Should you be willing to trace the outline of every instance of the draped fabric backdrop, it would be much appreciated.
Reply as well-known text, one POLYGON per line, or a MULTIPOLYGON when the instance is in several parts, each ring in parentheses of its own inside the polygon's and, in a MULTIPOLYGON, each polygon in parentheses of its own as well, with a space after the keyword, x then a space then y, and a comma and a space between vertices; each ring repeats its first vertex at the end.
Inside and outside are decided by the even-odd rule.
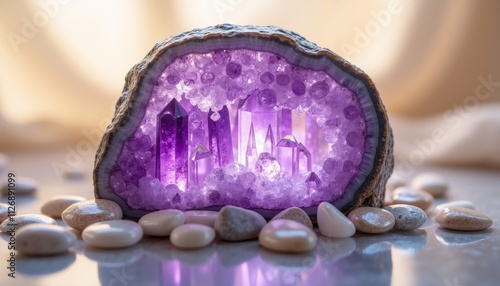
POLYGON ((0 0, 0 153, 12 150, 72 146, 85 139, 95 143, 112 117, 114 104, 120 95, 126 73, 136 63, 142 59, 155 43, 180 32, 225 22, 239 24, 273 25, 292 30, 323 47, 331 49, 362 69, 373 79, 386 105, 395 135, 395 149, 402 171, 427 163, 488 166, 500 168, 500 1, 492 0, 426 1, 384 0, 380 1, 326 0, 292 1, 284 0, 264 1, 221 0, 157 1, 107 0, 60 0, 20 1, 0 0))

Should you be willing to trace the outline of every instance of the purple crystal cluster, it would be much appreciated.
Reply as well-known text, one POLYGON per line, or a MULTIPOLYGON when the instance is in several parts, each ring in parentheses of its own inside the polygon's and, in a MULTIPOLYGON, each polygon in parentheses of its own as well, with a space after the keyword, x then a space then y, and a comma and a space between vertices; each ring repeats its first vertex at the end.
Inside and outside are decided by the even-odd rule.
POLYGON ((342 192, 359 169, 365 149, 366 133, 365 119, 357 98, 350 90, 340 85, 323 71, 306 69, 291 64, 272 53, 242 49, 234 50, 218 50, 203 54, 189 54, 178 58, 165 68, 155 85, 140 126, 126 142, 110 177, 110 185, 114 193, 126 200, 129 206, 136 209, 153 210, 169 208, 185 209, 210 207, 231 204, 249 208, 278 209, 294 206, 307 207, 342 196, 342 192))

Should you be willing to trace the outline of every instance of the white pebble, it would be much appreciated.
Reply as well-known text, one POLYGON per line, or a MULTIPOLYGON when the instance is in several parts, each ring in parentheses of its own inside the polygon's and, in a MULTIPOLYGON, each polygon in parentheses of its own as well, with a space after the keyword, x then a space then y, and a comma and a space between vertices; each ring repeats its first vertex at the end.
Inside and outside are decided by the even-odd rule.
POLYGON ((185 223, 185 214, 178 210, 170 209, 168 210, 162 210, 149 213, 145 215, 140 219, 138 223, 142 228, 145 235, 156 236, 166 236, 170 235, 171 231, 175 228, 185 223))
POLYGON ((216 219, 218 215, 218 212, 214 211, 202 210, 191 210, 193 211, 188 211, 184 212, 185 218, 186 218, 185 223, 186 224, 200 224, 208 226, 213 227, 216 219))
POLYGON ((23 226, 30 224, 44 224, 57 225, 57 223, 54 219, 44 215, 36 214, 23 214, 21 215, 17 215, 9 218, 3 221, 0 225, 0 232, 7 232, 13 229, 17 229, 23 226))
POLYGON ((436 214, 441 210, 447 207, 461 207, 473 210, 475 210, 475 206, 474 205, 471 201, 465 200, 460 200, 458 201, 453 201, 437 205, 435 208, 434 213, 436 214))
POLYGON ((67 251, 77 240, 76 235, 63 227, 57 225, 37 224, 30 224, 20 228, 16 234, 16 250, 26 255, 36 255, 38 256, 59 254, 67 251))
POLYGON ((55 196, 46 202, 41 208, 41 213, 52 217, 59 218, 60 218, 63 211, 70 206, 75 203, 80 202, 87 200, 86 198, 78 196, 55 196))
POLYGON ((259 243, 265 248, 273 251, 289 253, 299 253, 312 250, 316 246, 317 240, 317 235, 308 227, 301 223, 292 220, 284 219, 276 219, 278 220, 273 220, 266 224, 259 234, 259 243))
POLYGON ((113 220, 109 221, 98 222, 90 225, 82 231, 82 238, 88 245, 99 248, 117 248, 128 247, 133 245, 140 241, 143 236, 143 231, 140 225, 134 221, 124 220, 113 220))
POLYGON ((178 227, 173 230, 170 235, 170 240, 173 245, 179 248, 186 249, 193 249, 200 248, 204 247, 208 245, 214 240, 215 236, 215 230, 211 227, 205 225, 199 224, 186 224, 178 227))
POLYGON ((13 191, 15 192, 16 196, 33 195, 31 194, 35 193, 38 188, 38 183, 34 180, 30 178, 22 177, 15 177, 15 187, 13 188, 9 188, 7 184, 4 184, 1 189, 1 193, 4 194, 8 194, 9 190, 10 189, 14 189, 13 191))
POLYGON ((76 203, 75 203, 65 209, 61 215, 62 220, 69 226, 77 230, 81 231, 91 224, 102 221, 117 220, 122 219, 122 211, 119 205, 113 201, 102 199, 94 199, 76 203))
POLYGON ((440 197, 444 195, 448 189, 448 185, 445 179, 441 175, 434 173, 423 173, 418 175, 413 179, 411 183, 411 187, 418 190, 424 191, 436 197, 440 197))
POLYGON ((341 212, 335 207, 331 204, 326 202, 322 202, 318 207, 317 216, 317 220, 320 232, 324 236, 335 238, 340 238, 353 236, 356 230, 354 224, 341 212))

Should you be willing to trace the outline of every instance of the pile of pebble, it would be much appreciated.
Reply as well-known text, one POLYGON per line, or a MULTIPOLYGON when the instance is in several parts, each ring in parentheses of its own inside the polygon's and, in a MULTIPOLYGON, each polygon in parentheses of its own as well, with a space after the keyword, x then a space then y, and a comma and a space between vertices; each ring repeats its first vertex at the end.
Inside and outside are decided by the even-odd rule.
MULTIPOLYGON (((318 239, 310 218, 302 209, 294 207, 285 209, 268 222, 257 212, 229 205, 222 208, 219 212, 211 211, 181 211, 173 209, 156 211, 143 216, 138 222, 122 219, 122 211, 119 205, 112 201, 101 199, 87 199, 75 196, 59 196, 51 199, 42 206, 40 214, 24 214, 15 216, 17 250, 26 255, 42 256, 59 254, 67 251, 77 240, 74 230, 79 231, 84 242, 92 247, 103 248, 120 248, 132 246, 140 241, 144 235, 162 237, 168 237, 173 246, 183 249, 198 249, 209 245, 217 238, 226 241, 239 241, 258 239, 262 247, 276 252, 297 253, 310 251, 315 247, 318 239), (72 230, 66 227, 59 226, 54 218, 61 218, 72 230)), ((393 174, 387 184, 386 206, 384 208, 362 207, 353 210, 346 216, 327 201, 318 206, 316 219, 320 234, 327 237, 340 238, 353 236, 356 231, 373 234, 382 233, 394 229, 401 231, 409 231, 422 227, 427 220, 427 212, 436 197, 443 196, 448 190, 447 182, 439 174, 420 174, 407 187, 404 179, 393 174)), ((489 228, 492 224, 492 219, 477 211, 470 201, 457 201, 438 205, 435 209, 435 220, 443 228, 461 231, 475 231, 489 228)), ((19 179, 16 188, 17 194, 32 194, 37 189, 35 181, 27 179, 19 179)), ((8 205, 1 203, 0 208, 0 232, 9 232, 8 205)), ((1 192, 7 192, 5 186, 1 192)))

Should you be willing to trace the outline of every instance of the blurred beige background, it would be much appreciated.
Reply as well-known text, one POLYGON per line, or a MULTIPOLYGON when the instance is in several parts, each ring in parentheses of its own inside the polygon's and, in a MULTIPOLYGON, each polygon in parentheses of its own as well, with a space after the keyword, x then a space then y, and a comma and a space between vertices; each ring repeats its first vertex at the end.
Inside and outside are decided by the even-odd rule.
POLYGON ((112 118, 114 104, 120 95, 125 75, 132 66, 143 58, 156 42, 183 31, 225 22, 240 24, 273 25, 292 30, 323 47, 331 49, 368 73, 375 83, 389 112, 396 139, 396 152, 402 172, 426 163, 462 165, 479 165, 500 168, 500 1, 492 0, 405 1, 401 0, 366 1, 340 0, 331 1, 241 0, 140 1, 122 0, 60 0, 20 1, 0 0, 0 142, 0 152, 8 153, 12 150, 74 147, 84 139, 96 144, 95 134, 101 133, 112 118))

